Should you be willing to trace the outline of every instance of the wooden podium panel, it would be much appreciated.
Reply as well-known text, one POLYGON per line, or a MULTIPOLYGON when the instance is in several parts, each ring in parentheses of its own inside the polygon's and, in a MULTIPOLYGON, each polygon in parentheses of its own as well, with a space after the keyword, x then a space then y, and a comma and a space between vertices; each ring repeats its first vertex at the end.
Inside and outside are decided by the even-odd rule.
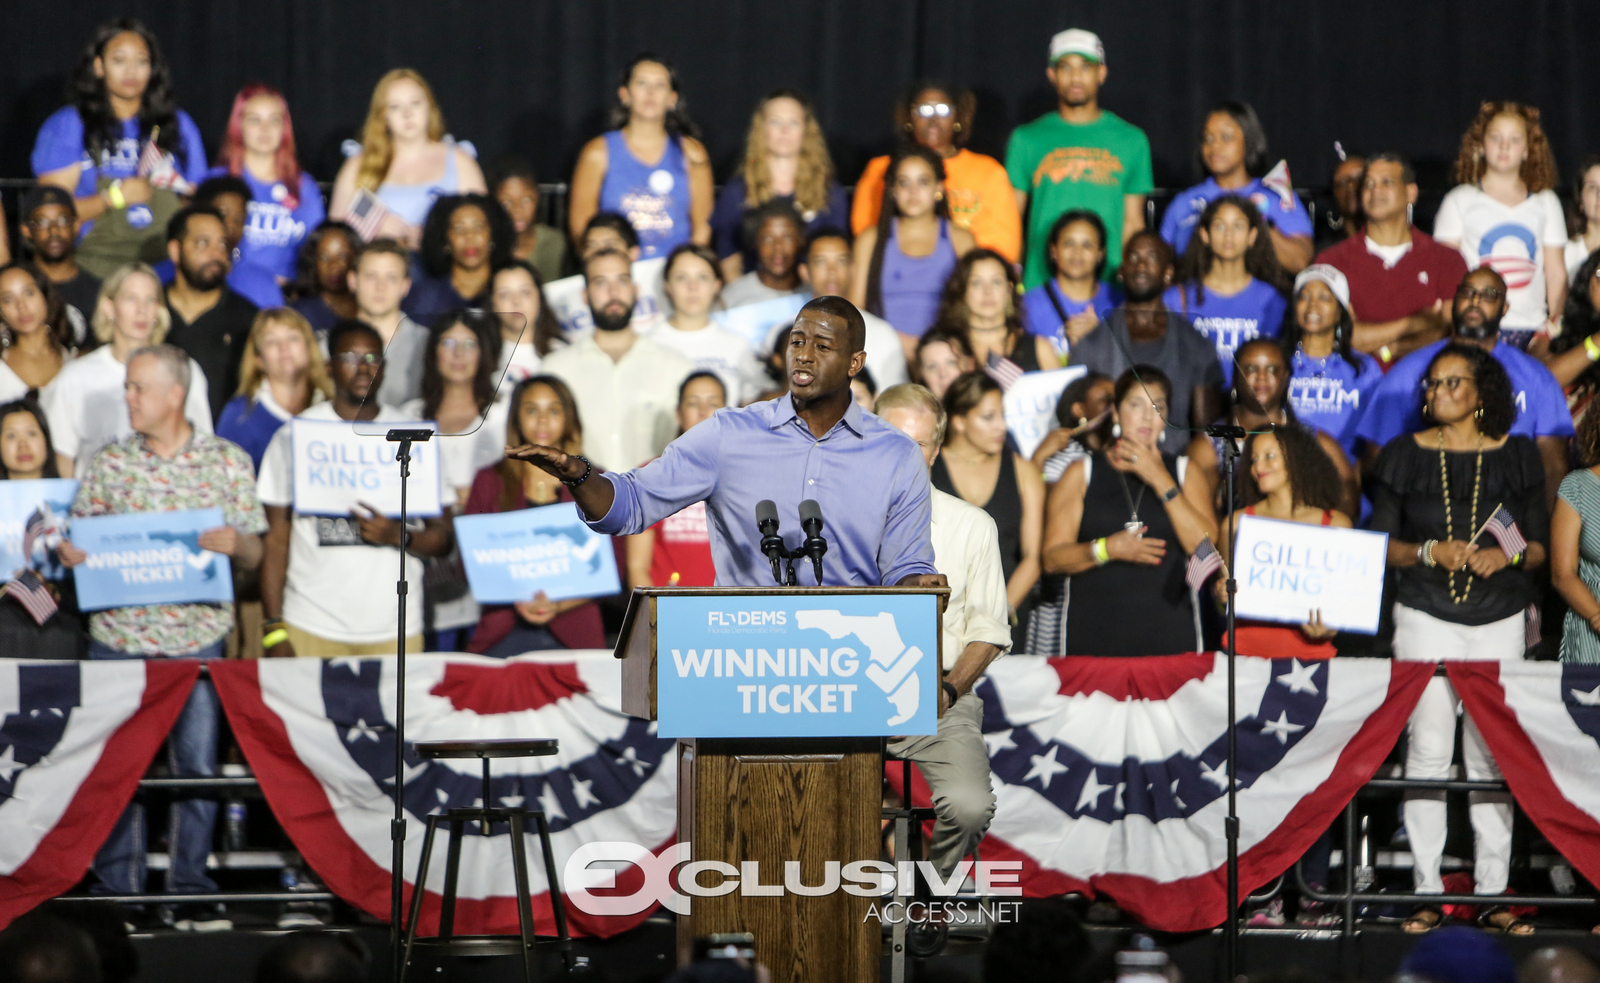
MULTIPOLYGON (((679 742, 679 838, 693 843, 693 860, 720 860, 740 869, 743 861, 758 861, 762 885, 783 884, 786 861, 799 861, 800 883, 814 887, 824 884, 824 863, 878 859, 882 777, 882 741, 871 738, 699 739, 679 742)), ((755 936, 759 960, 770 968, 773 981, 872 980, 880 973, 881 929, 878 921, 865 921, 872 899, 837 890, 825 897, 801 897, 786 891, 777 897, 751 897, 735 892, 717 897, 693 897, 691 914, 678 921, 679 963, 686 963, 694 937, 715 933, 750 932, 755 936)), ((715 883, 715 875, 705 874, 701 883, 715 883)))

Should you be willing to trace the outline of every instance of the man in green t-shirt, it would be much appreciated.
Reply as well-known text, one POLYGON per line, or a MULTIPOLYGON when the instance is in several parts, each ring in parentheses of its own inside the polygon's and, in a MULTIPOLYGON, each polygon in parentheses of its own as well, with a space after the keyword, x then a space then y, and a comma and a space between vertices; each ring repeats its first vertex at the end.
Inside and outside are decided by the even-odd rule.
POLYGON ((1105 277, 1110 280, 1119 265, 1123 242, 1145 227, 1145 197, 1153 188, 1149 142, 1143 131, 1098 105, 1098 93, 1107 76, 1103 46, 1095 33, 1071 28, 1052 37, 1047 75, 1058 94, 1058 109, 1014 130, 1009 143, 1005 164, 1020 208, 1028 214, 1024 283, 1030 289, 1048 279, 1046 257, 1048 232, 1055 219, 1072 208, 1087 208, 1102 216, 1108 235, 1105 277))

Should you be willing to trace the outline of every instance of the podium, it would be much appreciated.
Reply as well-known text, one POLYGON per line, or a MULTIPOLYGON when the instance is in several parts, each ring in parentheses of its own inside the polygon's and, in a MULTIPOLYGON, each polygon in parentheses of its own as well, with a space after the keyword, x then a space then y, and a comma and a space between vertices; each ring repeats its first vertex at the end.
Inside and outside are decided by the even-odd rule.
POLYGON ((884 738, 936 732, 942 633, 939 611, 948 588, 640 588, 631 598, 615 654, 622 662, 622 708, 630 715, 658 721, 658 735, 678 740, 678 837, 697 864, 687 914, 678 916, 678 964, 686 965, 696 936, 749 931, 775 983, 876 979, 880 976, 881 924, 869 910, 889 892, 870 871, 848 865, 879 860, 884 738))

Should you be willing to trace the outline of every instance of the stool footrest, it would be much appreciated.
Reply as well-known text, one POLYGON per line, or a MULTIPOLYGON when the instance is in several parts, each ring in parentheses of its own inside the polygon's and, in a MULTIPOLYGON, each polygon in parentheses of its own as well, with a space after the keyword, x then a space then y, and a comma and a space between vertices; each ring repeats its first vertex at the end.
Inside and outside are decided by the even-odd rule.
MULTIPOLYGON (((516 955, 522 953, 522 941, 518 935, 496 935, 490 936, 474 935, 457 936, 447 939, 436 937, 417 937, 412 944, 417 949, 445 951, 464 957, 516 955)), ((553 937, 536 937, 533 946, 539 950, 552 949, 559 951, 570 951, 571 941, 553 937)))
POLYGON ((543 810, 533 809, 495 807, 487 809, 475 807, 455 807, 447 810, 443 815, 446 819, 451 819, 481 822, 486 818, 492 822, 508 822, 513 814, 528 819, 544 815, 543 810))

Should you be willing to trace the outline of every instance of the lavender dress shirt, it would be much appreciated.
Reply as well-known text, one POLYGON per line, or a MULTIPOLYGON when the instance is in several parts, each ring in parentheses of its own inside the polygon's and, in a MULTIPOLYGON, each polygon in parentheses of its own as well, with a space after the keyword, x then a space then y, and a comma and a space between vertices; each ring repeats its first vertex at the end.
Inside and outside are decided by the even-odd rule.
MULTIPOLYGON (((785 546, 797 548, 802 539, 798 503, 810 497, 818 502, 826 523, 823 533, 829 544, 823 566, 826 586, 887 586, 911 574, 936 574, 930 535, 930 481, 919 448, 909 437, 851 403, 843 419, 819 440, 796 414, 790 395, 775 400, 719 411, 669 444, 660 458, 639 469, 600 475, 615 486, 615 501, 606 516, 587 524, 607 535, 635 534, 695 502, 705 501, 717 586, 774 586, 770 563, 760 551, 755 512, 757 501, 770 498, 777 506, 785 546)), ((796 563, 802 586, 814 578, 810 562, 796 563)))

